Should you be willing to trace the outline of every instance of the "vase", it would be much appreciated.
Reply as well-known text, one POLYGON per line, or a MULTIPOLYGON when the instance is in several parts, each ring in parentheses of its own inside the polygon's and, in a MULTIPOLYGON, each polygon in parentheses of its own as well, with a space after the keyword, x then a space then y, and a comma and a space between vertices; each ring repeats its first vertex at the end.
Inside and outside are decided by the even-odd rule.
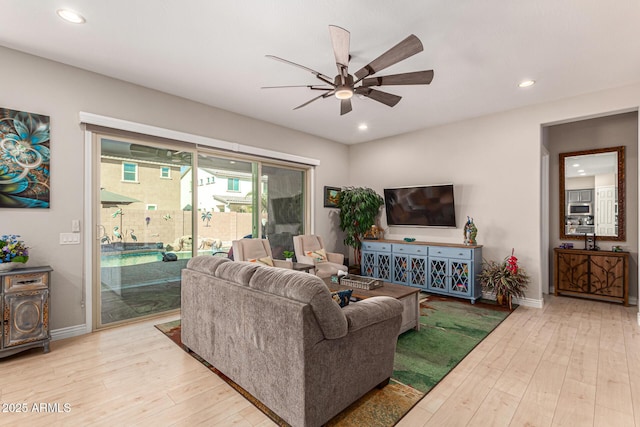
POLYGON ((12 262, 2 262, 4 263, 0 263, 0 272, 7 272, 12 270, 23 264, 22 263, 12 262))

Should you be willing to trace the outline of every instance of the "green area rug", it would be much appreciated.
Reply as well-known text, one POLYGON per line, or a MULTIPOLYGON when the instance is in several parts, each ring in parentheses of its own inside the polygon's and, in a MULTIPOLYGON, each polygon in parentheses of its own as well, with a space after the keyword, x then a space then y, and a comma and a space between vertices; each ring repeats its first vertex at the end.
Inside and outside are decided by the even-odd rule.
MULTIPOLYGON (((509 310, 490 303, 479 301, 472 305, 467 301, 425 294, 420 305, 420 331, 411 330, 399 335, 391 383, 380 390, 375 388, 332 419, 326 426, 393 426, 421 399, 460 362, 466 355, 509 315, 509 310)), ((194 353, 190 354, 223 379, 280 426, 289 425, 223 374, 194 353)), ((180 320, 155 326, 177 344, 181 346, 180 333, 180 320)))

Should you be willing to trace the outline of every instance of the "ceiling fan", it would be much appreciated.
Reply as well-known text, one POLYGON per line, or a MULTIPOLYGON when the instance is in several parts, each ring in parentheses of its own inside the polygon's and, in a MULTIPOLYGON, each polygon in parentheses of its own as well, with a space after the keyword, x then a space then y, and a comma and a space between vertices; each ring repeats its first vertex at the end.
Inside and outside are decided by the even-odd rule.
POLYGON ((351 97, 355 94, 361 95, 392 107, 401 100, 401 96, 392 94, 373 88, 377 86, 398 85, 414 85, 431 83, 434 74, 433 70, 411 72, 385 76, 371 77, 376 73, 416 54, 423 50, 423 45, 417 37, 412 34, 356 72, 352 75, 348 72, 350 35, 349 31, 337 26, 330 25, 329 30, 333 47, 338 73, 333 79, 315 70, 273 55, 265 55, 269 58, 298 67, 311 73, 317 78, 325 83, 324 85, 304 85, 263 87, 263 89, 299 87, 306 87, 312 90, 323 91, 323 93, 293 109, 299 109, 321 98, 327 98, 332 95, 341 100, 340 114, 344 115, 352 111, 351 97))

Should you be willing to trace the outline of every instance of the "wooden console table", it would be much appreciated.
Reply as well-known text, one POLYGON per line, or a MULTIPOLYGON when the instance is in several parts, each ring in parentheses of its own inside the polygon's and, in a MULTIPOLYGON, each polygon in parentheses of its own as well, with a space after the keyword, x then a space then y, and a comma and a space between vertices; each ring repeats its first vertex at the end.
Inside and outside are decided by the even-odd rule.
POLYGON ((628 307, 629 257, 629 252, 592 251, 588 250, 554 248, 554 295, 569 295, 622 303, 628 307))

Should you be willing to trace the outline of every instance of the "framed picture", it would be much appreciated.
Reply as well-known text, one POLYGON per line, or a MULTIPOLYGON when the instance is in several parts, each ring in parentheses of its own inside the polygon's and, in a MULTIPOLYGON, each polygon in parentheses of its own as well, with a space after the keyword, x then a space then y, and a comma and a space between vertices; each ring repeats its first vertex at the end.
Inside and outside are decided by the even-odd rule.
POLYGON ((50 156, 50 120, 49 116, 3 108, 0 108, 0 208, 50 208, 50 156))
POLYGON ((324 189, 324 207, 337 208, 338 206, 338 202, 341 189, 337 187, 333 187, 325 186, 324 189))

